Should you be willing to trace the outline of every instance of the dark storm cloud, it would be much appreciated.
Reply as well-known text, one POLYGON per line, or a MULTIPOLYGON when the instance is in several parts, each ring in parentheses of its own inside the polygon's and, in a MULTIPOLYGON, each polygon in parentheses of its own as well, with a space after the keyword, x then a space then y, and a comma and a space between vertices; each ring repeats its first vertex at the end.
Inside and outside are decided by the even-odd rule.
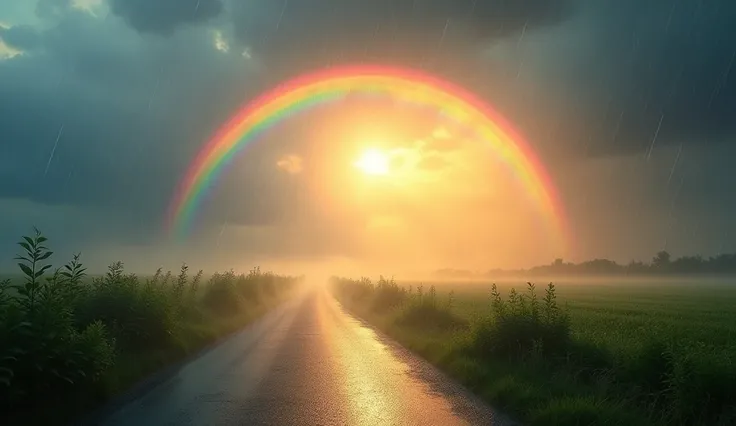
MULTIPOLYGON (((215 50, 208 33, 196 33, 173 38, 165 44, 147 44, 116 21, 105 21, 80 12, 69 11, 58 16, 60 20, 47 29, 34 33, 22 27, 12 27, 1 35, 13 32, 12 40, 21 40, 17 33, 34 40, 35 50, 0 62, 0 201, 4 224, 29 226, 61 223, 58 212, 85 212, 87 237, 151 240, 160 231, 164 214, 176 184, 191 158, 207 137, 248 94, 248 86, 241 83, 249 75, 247 61, 237 55, 229 56, 215 50), (36 211, 47 208, 50 216, 46 219, 28 216, 13 205, 36 211), (17 218, 5 217, 13 211, 17 218)), ((244 222, 259 222, 264 214, 245 209, 242 214, 244 222)), ((22 47, 31 48, 27 41, 22 47)))
POLYGON ((733 140, 736 133, 736 29, 736 3, 729 0, 700 1, 660 0, 645 2, 630 0, 606 0, 598 3, 591 2, 587 12, 591 41, 588 61, 576 61, 582 66, 570 73, 572 90, 588 90, 591 123, 584 138, 592 140, 589 153, 595 155, 648 151, 654 146, 683 142, 687 144, 720 143, 733 140))
POLYGON ((498 0, 380 0, 372 1, 354 0, 336 1, 332 0, 292 1, 257 0, 248 2, 232 2, 231 7, 235 23, 235 35, 244 43, 280 65, 285 61, 291 65, 317 66, 334 62, 350 60, 389 60, 421 65, 443 43, 450 45, 460 36, 464 43, 479 43, 498 39, 521 30, 560 23, 573 13, 571 0, 527 0, 510 2, 498 0))
MULTIPOLYGON (((572 63, 563 78, 568 79, 569 90, 560 96, 581 99, 584 104, 578 113, 576 128, 565 134, 566 122, 577 117, 561 117, 557 128, 534 129, 528 117, 530 104, 521 107, 527 112, 515 114, 510 104, 527 102, 515 99, 513 94, 492 94, 500 109, 537 141, 547 145, 543 150, 555 145, 575 145, 576 152, 591 155, 628 154, 674 143, 723 142, 736 132, 736 78, 730 77, 736 51, 736 31, 731 28, 736 20, 736 3, 725 0, 698 2, 679 0, 656 0, 648 2, 603 0, 587 2, 555 1, 467 1, 449 0, 419 1, 340 1, 316 0, 311 2, 261 1, 230 3, 237 38, 271 64, 276 79, 308 68, 343 62, 363 61, 396 62, 414 66, 428 66, 476 90, 494 80, 492 75, 468 75, 479 73, 478 52, 491 44, 508 40, 516 44, 518 34, 575 20, 585 23, 571 29, 569 40, 588 40, 587 47, 574 50, 568 45, 565 54, 545 60, 572 63)), ((544 85, 547 78, 540 70, 537 84, 544 85)))
POLYGON ((46 19, 59 17, 65 14, 68 10, 72 3, 72 0, 39 0, 36 4, 35 12, 38 17, 46 19))
MULTIPOLYGON (((485 39, 500 37, 510 34, 525 28, 533 28, 559 24, 569 17, 574 12, 574 2, 570 0, 518 0, 514 1, 494 0, 470 1, 472 5, 470 15, 464 18, 473 26, 473 32, 479 37, 485 39)), ((444 0, 449 5, 451 0, 444 0)), ((462 2, 451 2, 455 4, 462 2)))
POLYGON ((29 26, 23 25, 6 28, 0 27, 0 39, 7 45, 13 48, 23 51, 35 49, 39 45, 40 39, 36 30, 29 26))
POLYGON ((219 15, 223 9, 223 3, 219 0, 109 0, 111 11, 116 15, 122 17, 130 26, 143 33, 152 33, 166 35, 170 34, 180 25, 194 24, 207 21, 219 15))

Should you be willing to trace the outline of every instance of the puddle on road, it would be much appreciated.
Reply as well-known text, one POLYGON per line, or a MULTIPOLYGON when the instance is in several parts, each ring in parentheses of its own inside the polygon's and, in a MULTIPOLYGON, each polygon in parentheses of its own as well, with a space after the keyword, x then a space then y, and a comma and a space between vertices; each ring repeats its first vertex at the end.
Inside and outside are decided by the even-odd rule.
POLYGON ((329 297, 321 297, 318 305, 320 325, 335 360, 353 420, 354 425, 417 425, 438 424, 449 425, 470 423, 454 415, 452 405, 444 398, 431 391, 428 386, 412 377, 410 366, 396 358, 391 349, 383 343, 375 332, 350 316, 343 313, 335 301, 329 297))

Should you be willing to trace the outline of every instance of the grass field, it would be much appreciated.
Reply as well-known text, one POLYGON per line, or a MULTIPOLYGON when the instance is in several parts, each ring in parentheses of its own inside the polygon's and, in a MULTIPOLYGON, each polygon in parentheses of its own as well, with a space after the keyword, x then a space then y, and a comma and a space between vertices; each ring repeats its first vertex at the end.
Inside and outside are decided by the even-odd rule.
POLYGON ((111 264, 106 275, 87 276, 80 257, 76 257, 68 263, 53 267, 54 255, 46 246, 47 240, 38 233, 30 237, 24 237, 19 244, 19 272, 0 279, 0 417, 5 425, 63 424, 94 408, 116 394, 123 391, 145 376, 181 359, 223 336, 239 329, 288 297, 300 278, 281 276, 255 268, 247 274, 217 273, 206 278, 201 271, 192 274, 185 264, 177 273, 158 271, 150 276, 139 276, 126 272, 121 262, 111 264))
POLYGON ((363 282, 345 279, 333 279, 333 291, 345 306, 386 331, 403 344, 438 365, 489 401, 531 425, 736 425, 736 283, 723 279, 658 280, 650 277, 645 280, 591 278, 561 279, 555 287, 556 302, 547 311, 544 290, 545 281, 540 281, 535 296, 529 296, 524 280, 498 282, 497 290, 504 298, 502 305, 493 301, 491 283, 442 283, 424 284, 419 291, 419 283, 363 282), (518 292, 509 302, 508 297, 512 287, 518 292), (546 320, 548 311, 555 317, 546 320))

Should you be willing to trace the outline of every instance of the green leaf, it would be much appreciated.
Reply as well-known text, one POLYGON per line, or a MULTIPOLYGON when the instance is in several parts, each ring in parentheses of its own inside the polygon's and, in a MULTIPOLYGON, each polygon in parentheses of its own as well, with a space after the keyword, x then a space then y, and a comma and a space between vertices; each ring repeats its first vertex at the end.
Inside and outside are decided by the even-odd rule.
POLYGON ((36 244, 32 238, 25 236, 22 238, 32 247, 34 247, 36 244))
POLYGON ((25 250, 28 252, 31 252, 32 250, 29 244, 25 242, 19 242, 18 245, 19 245, 25 250))
POLYGON ((40 244, 44 242, 48 241, 48 238, 47 238, 43 236, 39 236, 37 239, 37 242, 40 244))
POLYGON ((45 273, 48 269, 52 267, 52 265, 45 265, 39 269, 36 273, 36 278, 39 277, 45 273))
POLYGON ((37 260, 41 261, 42 260, 48 259, 53 253, 54 252, 48 251, 45 253, 39 258, 37 260))
POLYGON ((26 265, 22 263, 18 263, 19 268, 20 268, 25 275, 29 277, 33 277, 34 274, 31 268, 26 265))

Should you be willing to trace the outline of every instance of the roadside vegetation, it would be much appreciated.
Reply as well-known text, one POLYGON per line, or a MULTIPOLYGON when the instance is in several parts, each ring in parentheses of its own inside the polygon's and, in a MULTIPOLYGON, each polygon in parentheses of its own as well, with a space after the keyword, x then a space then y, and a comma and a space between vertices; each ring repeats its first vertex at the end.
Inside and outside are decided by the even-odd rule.
POLYGON ((122 262, 111 263, 105 276, 88 276, 80 254, 59 268, 52 267, 53 254, 47 247, 47 239, 37 230, 34 235, 21 239, 18 260, 19 277, 0 280, 0 417, 6 425, 64 424, 129 387, 144 376, 181 359, 230 332, 235 331, 285 298, 299 279, 262 272, 257 268, 247 274, 217 273, 205 279, 201 270, 191 275, 188 265, 183 265, 177 275, 160 269, 152 276, 142 277, 126 272, 122 262))
POLYGON ((614 288, 595 286, 563 287, 578 296, 567 299, 558 298, 558 289, 552 282, 542 289, 529 282, 523 289, 477 284, 434 286, 401 285, 381 277, 376 284, 365 278, 358 280, 334 277, 331 281, 332 292, 345 308, 374 324, 408 348, 425 357, 495 406, 531 425, 663 425, 722 426, 736 424, 736 291, 726 287, 702 288, 666 287, 614 288), (721 294, 709 296, 711 290, 721 294))

